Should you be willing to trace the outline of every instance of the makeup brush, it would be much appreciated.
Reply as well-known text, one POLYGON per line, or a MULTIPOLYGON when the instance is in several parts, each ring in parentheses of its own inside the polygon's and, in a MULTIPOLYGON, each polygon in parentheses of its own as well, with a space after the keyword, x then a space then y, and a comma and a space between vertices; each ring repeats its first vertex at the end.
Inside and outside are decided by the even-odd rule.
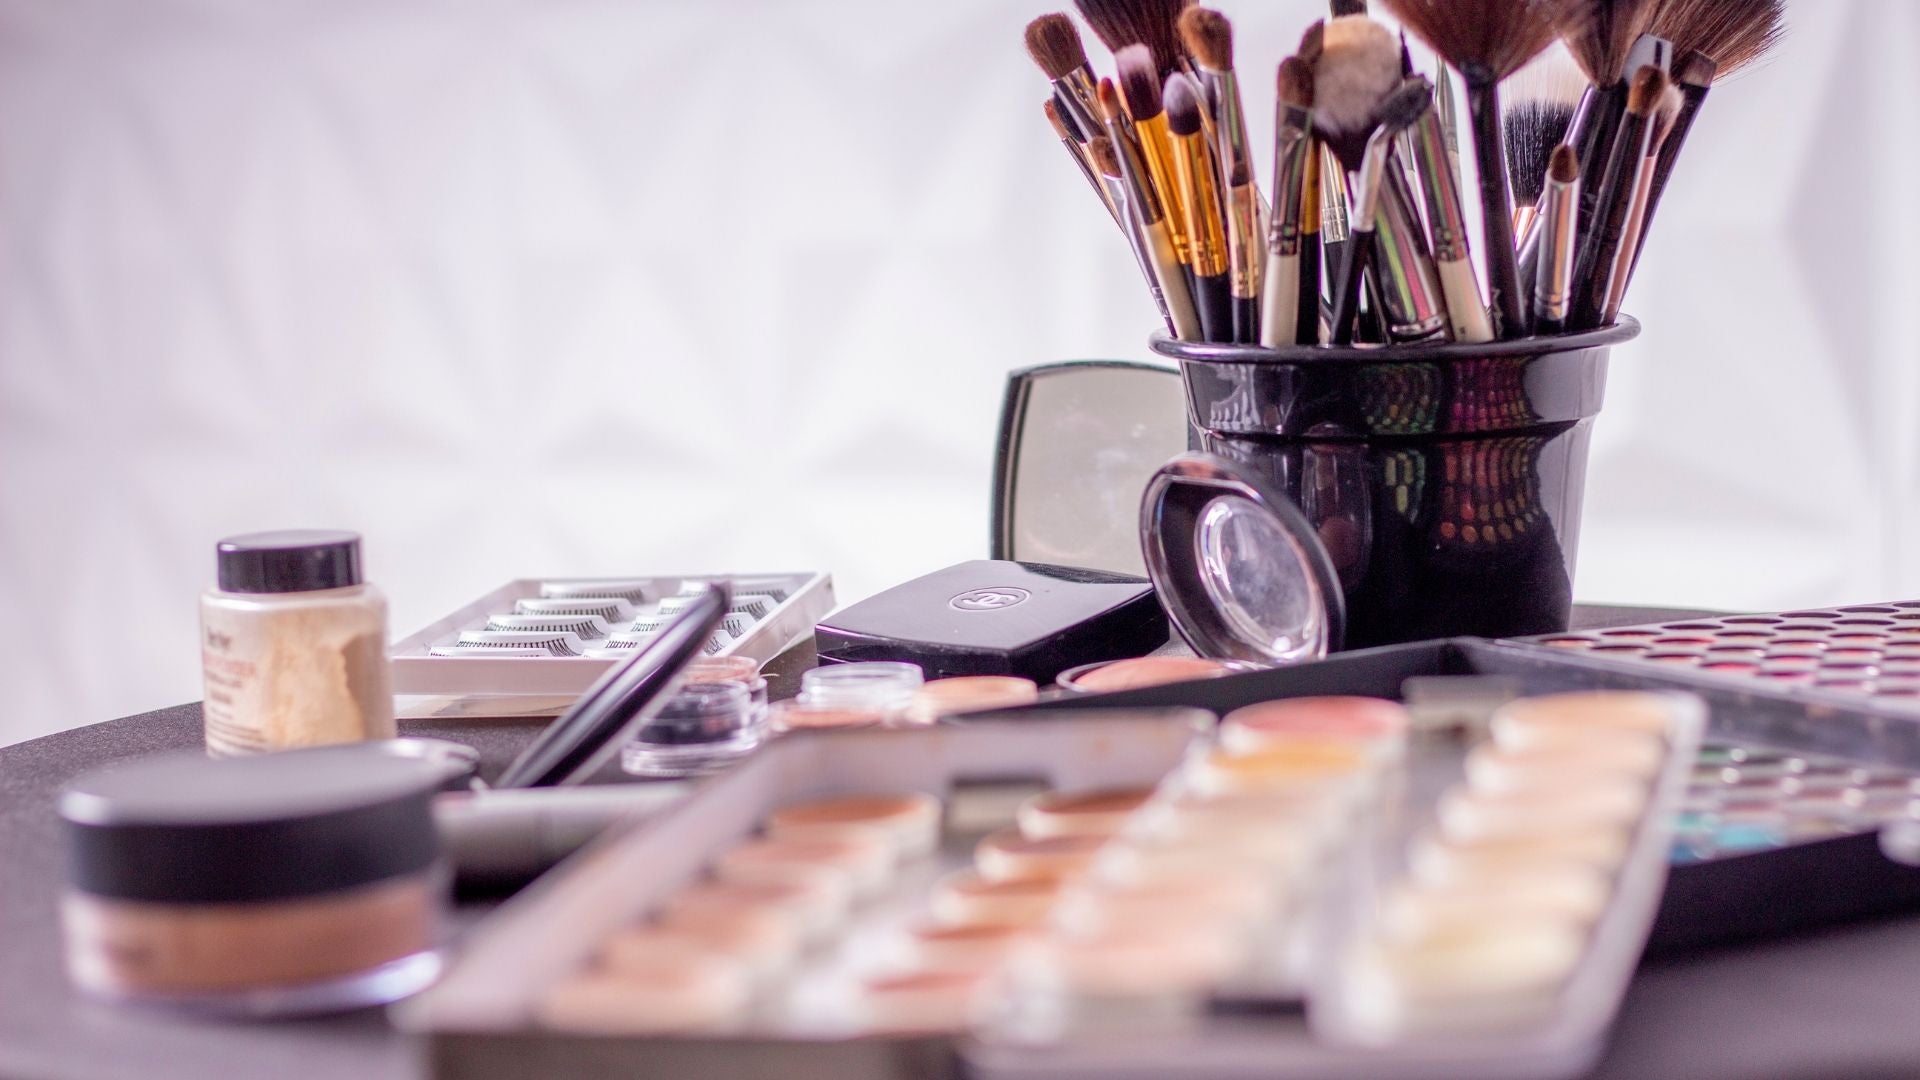
MULTIPOLYGON (((1377 227, 1381 220, 1381 200, 1390 175, 1388 159, 1397 136, 1433 106, 1431 86, 1418 79, 1407 81, 1379 100, 1357 160, 1353 225, 1338 275, 1331 340, 1334 345, 1351 345, 1358 316, 1363 269, 1373 258, 1377 227)), ((1316 114, 1323 96, 1321 86, 1316 85, 1316 114)), ((1329 40, 1329 56, 1334 51, 1329 40)))
POLYGON ((1424 112, 1406 134, 1406 145, 1417 168, 1440 286, 1448 316, 1452 340, 1464 342, 1486 342, 1494 339, 1490 317, 1482 297, 1472 261, 1459 177, 1446 147, 1438 103, 1424 112))
POLYGON ((1273 196, 1264 280, 1260 343, 1269 347, 1317 342, 1319 305, 1318 193, 1309 191, 1309 170, 1317 171, 1318 153, 1311 134, 1312 76, 1309 67, 1297 57, 1288 57, 1280 63, 1277 74, 1273 196), (1313 229, 1306 228, 1310 210, 1313 229))
POLYGON ((1122 218, 1106 187, 1096 173, 1084 147, 1086 136, 1071 124, 1070 116, 1060 108, 1057 97, 1047 99, 1043 104, 1044 113, 1059 139, 1118 225, 1122 223, 1122 218))
POLYGON ((1523 251, 1543 192, 1550 154, 1567 138, 1576 104, 1587 85, 1576 66, 1562 53, 1547 52, 1514 75, 1503 89, 1504 108, 1502 120, 1514 206, 1514 230, 1523 251))
POLYGON ((1131 220, 1136 221, 1152 266, 1152 275, 1178 340, 1200 340, 1203 332, 1193 303, 1186 271, 1177 252, 1164 200, 1154 186, 1134 124, 1121 105, 1119 93, 1112 81, 1104 78, 1097 83, 1096 97, 1126 190, 1126 202, 1131 220))
POLYGON ((1079 32, 1069 17, 1063 13, 1049 13, 1035 19, 1026 26, 1025 41, 1029 54, 1047 77, 1076 126, 1090 135, 1101 128, 1095 95, 1095 84, 1079 32))
POLYGON ((1665 88, 1653 114, 1646 150, 1635 172, 1625 232, 1609 267, 1605 295, 1600 312, 1599 325, 1609 325, 1616 320, 1626 290, 1643 233, 1653 177, 1661 149, 1673 127, 1682 105, 1682 93, 1670 82, 1665 88))
POLYGON ((1578 154, 1571 145, 1563 143, 1552 150, 1544 182, 1539 219, 1541 255, 1532 298, 1535 332, 1542 335, 1563 333, 1566 328, 1569 312, 1580 182, 1578 154))
POLYGON ((1165 114, 1174 152, 1175 179, 1186 211, 1191 250, 1193 292, 1206 342, 1233 342, 1235 329, 1234 302, 1228 270, 1228 244, 1222 220, 1220 194, 1211 150, 1203 131, 1199 91, 1187 76, 1177 71, 1167 78, 1163 95, 1165 114))
POLYGON ((1212 156, 1218 165, 1226 222, 1234 328, 1232 340, 1249 345, 1259 340, 1262 257, 1261 212, 1255 183, 1242 101, 1233 62, 1233 31, 1230 22, 1216 10, 1192 6, 1179 15, 1178 29, 1214 111, 1212 156))
POLYGON ((1157 308, 1160 312, 1169 335, 1177 338, 1181 336, 1168 305, 1155 265, 1151 244, 1144 224, 1130 206, 1125 177, 1118 153, 1109 135, 1098 134, 1088 141, 1088 157, 1109 194, 1110 200, 1120 211, 1122 227, 1157 308))
POLYGON ((1142 44, 1124 46, 1115 55, 1119 89, 1139 141, 1152 185, 1160 196, 1179 259, 1190 271, 1193 262, 1188 210, 1175 174, 1175 154, 1164 111, 1161 79, 1148 47, 1142 44))
POLYGON ((1528 331, 1529 311, 1520 287, 1512 225, 1512 213, 1499 108, 1498 84, 1550 45, 1557 33, 1555 17, 1567 0, 1386 0, 1386 7, 1458 71, 1466 87, 1482 207, 1483 253, 1494 307, 1500 318, 1499 334, 1504 337, 1524 336, 1528 331))
POLYGON ((1075 5, 1100 39, 1115 54, 1132 45, 1144 45, 1149 51, 1154 69, 1156 87, 1165 75, 1184 66, 1185 52, 1176 27, 1178 16, 1195 0, 1075 0, 1075 5))
POLYGON ((1713 82, 1744 69, 1773 50, 1783 33, 1783 0, 1660 0, 1650 22, 1654 31, 1672 40, 1679 59, 1673 73, 1683 95, 1683 104, 1657 162, 1639 242, 1643 249, 1648 229, 1687 136, 1713 82))
POLYGON ((1669 85, 1668 77, 1656 67, 1647 65, 1638 68, 1630 79, 1626 109, 1603 171, 1589 182, 1598 189, 1593 229, 1579 237, 1574 276, 1574 296, 1569 325, 1574 331, 1599 327, 1608 290, 1608 271, 1622 243, 1631 210, 1633 185, 1642 159, 1647 154, 1654 113, 1669 85))

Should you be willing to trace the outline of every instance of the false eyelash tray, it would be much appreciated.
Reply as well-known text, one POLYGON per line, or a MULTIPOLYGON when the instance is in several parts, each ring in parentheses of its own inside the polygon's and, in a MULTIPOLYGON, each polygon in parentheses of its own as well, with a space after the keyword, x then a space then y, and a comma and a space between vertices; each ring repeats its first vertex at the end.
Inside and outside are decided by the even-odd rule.
POLYGON ((534 715, 560 711, 620 661, 656 641, 667 625, 712 584, 726 583, 733 594, 728 611, 700 651, 707 656, 743 656, 762 664, 812 635, 815 622, 835 606, 831 576, 817 572, 768 573, 606 578, 523 578, 502 585, 398 642, 390 650, 398 713, 403 716, 467 714, 534 715))

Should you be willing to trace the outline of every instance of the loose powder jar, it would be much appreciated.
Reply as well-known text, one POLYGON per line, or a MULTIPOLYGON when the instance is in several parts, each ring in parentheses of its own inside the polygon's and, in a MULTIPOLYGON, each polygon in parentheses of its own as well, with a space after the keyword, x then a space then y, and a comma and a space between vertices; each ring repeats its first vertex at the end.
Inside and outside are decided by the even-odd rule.
POLYGON ((437 925, 446 883, 430 805, 445 771, 432 762, 383 753, 376 745, 308 749, 232 760, 211 760, 197 753, 164 755, 95 771, 72 782, 59 799, 67 847, 68 887, 62 906, 69 976, 85 992, 112 1000, 152 1002, 215 1014, 269 1016, 333 1011, 395 1001, 425 986, 438 974, 437 925))
POLYGON ((236 536, 220 542, 217 553, 218 586, 202 595, 201 610, 205 735, 209 752, 219 756, 394 737, 395 727, 387 645, 387 604, 380 592, 362 580, 359 536, 348 531, 292 530, 236 536))

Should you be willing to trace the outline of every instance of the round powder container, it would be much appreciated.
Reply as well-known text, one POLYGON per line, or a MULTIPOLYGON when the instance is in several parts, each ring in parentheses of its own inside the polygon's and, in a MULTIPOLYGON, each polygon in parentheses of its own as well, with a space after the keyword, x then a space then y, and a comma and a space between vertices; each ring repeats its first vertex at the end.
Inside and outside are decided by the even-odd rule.
POLYGON ((995 881, 1019 880, 1040 877, 1066 877, 1085 870, 1106 843, 1107 837, 1094 835, 1070 835, 1033 839, 1024 835, 1017 829, 1007 829, 989 835, 978 843, 975 853, 976 870, 984 878, 995 881))
POLYGON ((1071 793, 1053 791, 1034 796, 1022 803, 1017 812, 1018 827, 1023 834, 1034 839, 1075 836, 1110 836, 1118 833, 1135 811, 1144 806, 1154 793, 1152 788, 1115 788, 1071 793))
POLYGON ((931 723, 943 716, 982 710, 1008 708, 1032 703, 1038 697, 1037 685, 1031 680, 1014 676, 962 676, 929 681, 916 692, 907 718, 917 723, 931 723))
POLYGON ((803 672, 798 699, 799 704, 815 708, 869 711, 891 717, 904 712, 913 702, 924 681, 922 670, 918 665, 903 662, 876 661, 828 665, 803 672))
POLYGON ((1377 698, 1350 696, 1290 698, 1243 707, 1227 714, 1220 725, 1220 742, 1231 753, 1250 753, 1298 739, 1339 740, 1388 751, 1403 744, 1409 725, 1407 710, 1399 703, 1377 698))
POLYGON ((1083 693, 1106 693, 1217 677, 1253 669, 1247 665, 1199 657, 1151 656, 1097 663, 1074 668, 1061 674, 1056 683, 1062 688, 1083 693))
POLYGON ((688 682, 621 747, 622 768, 631 775, 656 778, 671 778, 705 774, 720 770, 758 749, 766 734, 764 714, 755 710, 750 689, 737 681, 688 682))
POLYGON ((941 802, 929 795, 912 793, 895 795, 883 794, 830 797, 788 805, 773 812, 766 821, 766 833, 774 838, 829 839, 878 836, 887 839, 901 860, 928 855, 938 846, 941 823, 941 802))
POLYGON ((437 931, 446 874, 440 860, 430 802, 445 773, 433 764, 358 745, 301 750, 232 760, 211 760, 200 754, 165 755, 97 771, 72 782, 59 799, 66 840, 68 886, 62 904, 68 972, 78 988, 97 997, 169 1005, 210 1014, 269 1016, 326 1012, 392 1002, 425 986, 438 974, 437 931))
POLYGON ((1592 730, 1629 731, 1665 739, 1671 729, 1676 711, 1686 699, 1670 694, 1625 691, 1587 691, 1525 698, 1503 705, 1494 715, 1492 722, 1497 738, 1502 728, 1571 727, 1592 730))

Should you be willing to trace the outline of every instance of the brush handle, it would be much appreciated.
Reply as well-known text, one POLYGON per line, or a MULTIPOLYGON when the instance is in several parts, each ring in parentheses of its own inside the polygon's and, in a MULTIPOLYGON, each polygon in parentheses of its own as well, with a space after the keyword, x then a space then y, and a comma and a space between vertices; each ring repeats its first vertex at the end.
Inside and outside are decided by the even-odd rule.
POLYGON ((1258 338, 1259 344, 1270 348, 1293 344, 1298 322, 1298 306, 1300 299, 1301 257, 1297 252, 1292 255, 1268 255, 1264 276, 1263 307, 1258 338))
POLYGON ((1178 259, 1173 240, 1166 222, 1163 218, 1143 227, 1160 290, 1177 339, 1185 341, 1202 341, 1202 328, 1192 297, 1185 272, 1178 259))
POLYGON ((1499 316, 1499 333, 1507 339, 1528 334, 1528 313, 1520 283, 1517 258, 1512 231, 1512 212, 1497 82, 1468 81, 1466 88, 1482 208, 1483 253, 1493 305, 1499 316))
POLYGON ((1238 344, 1256 344, 1260 337, 1260 317, 1261 299, 1257 297, 1243 297, 1235 295, 1232 300, 1233 341, 1238 344))
POLYGON ((1451 326, 1453 340, 1465 343, 1480 343, 1494 340, 1494 333, 1486 308, 1481 301, 1478 283, 1471 259, 1435 262, 1451 326))
POLYGON ((1298 344, 1317 344, 1321 341, 1322 275, 1323 256, 1318 232, 1303 234, 1297 276, 1298 292, 1292 341, 1298 344))
POLYGON ((1371 256, 1374 240, 1374 231, 1370 228, 1355 228, 1342 245, 1341 262, 1338 274, 1330 343, 1337 346, 1352 345, 1358 320, 1363 277, 1371 256))
MULTIPOLYGON (((1564 143, 1574 148, 1580 162, 1583 177, 1592 175, 1588 170, 1588 159, 1595 140, 1599 137, 1599 114, 1610 107, 1608 90, 1589 85, 1583 93, 1573 113, 1564 143)), ((1521 234, 1518 263, 1521 280, 1530 283, 1537 279, 1542 256, 1541 229, 1546 210, 1547 193, 1543 184, 1542 193, 1536 203, 1535 212, 1529 226, 1521 234)))
POLYGON ((1610 160, 1618 140, 1618 130, 1625 116, 1627 85, 1625 80, 1598 92, 1594 110, 1585 129, 1577 133, 1577 140, 1570 132, 1570 140, 1580 157, 1580 175, 1583 182, 1576 228, 1577 245, 1584 244, 1593 233, 1601 194, 1598 180, 1610 160))
POLYGON ((1681 107, 1667 136, 1658 153, 1653 178, 1628 275, 1629 283, 1644 248, 1656 210, 1688 133, 1707 96, 1708 87, 1684 86, 1682 90, 1683 98, 1681 107))
POLYGON ((1595 202, 1595 225, 1587 241, 1577 248, 1573 278, 1574 300, 1569 320, 1570 327, 1579 331, 1599 326, 1606 303, 1609 272, 1624 239, 1632 209, 1636 171, 1646 153, 1650 126, 1648 117, 1629 114, 1622 121, 1605 168, 1594 186, 1601 190, 1595 202))
POLYGON ((1201 341, 1213 343, 1230 343, 1234 341, 1234 299, 1231 292, 1229 274, 1222 272, 1214 275, 1193 275, 1193 294, 1201 325, 1201 341))

